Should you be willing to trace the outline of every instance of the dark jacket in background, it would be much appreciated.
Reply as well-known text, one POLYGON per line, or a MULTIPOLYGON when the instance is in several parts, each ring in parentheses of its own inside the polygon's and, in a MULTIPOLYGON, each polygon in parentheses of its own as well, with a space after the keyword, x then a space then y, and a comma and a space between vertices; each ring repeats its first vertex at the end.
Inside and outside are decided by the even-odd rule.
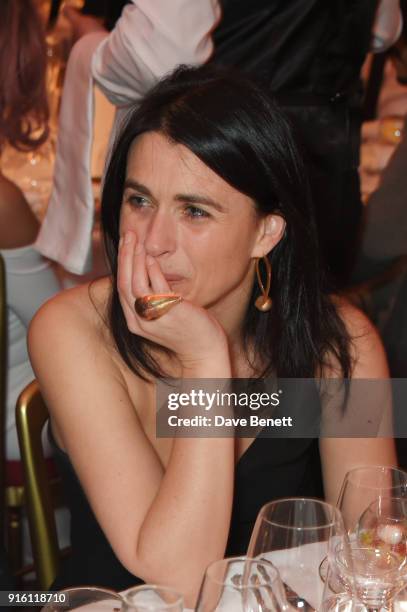
POLYGON ((361 206, 358 174, 361 96, 360 70, 369 47, 377 0, 250 0, 221 0, 223 19, 214 34, 215 46, 213 62, 242 69, 266 83, 289 115, 296 127, 303 144, 316 212, 317 227, 324 256, 336 278, 341 282, 347 281, 352 266, 361 217, 361 206))

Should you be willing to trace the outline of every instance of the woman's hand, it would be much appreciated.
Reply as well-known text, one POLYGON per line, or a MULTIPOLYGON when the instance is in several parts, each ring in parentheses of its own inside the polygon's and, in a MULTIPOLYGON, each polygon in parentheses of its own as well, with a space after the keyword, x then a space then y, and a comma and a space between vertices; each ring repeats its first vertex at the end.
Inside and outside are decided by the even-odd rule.
POLYGON ((118 259, 118 290, 120 300, 129 330, 175 352, 185 370, 192 371, 209 360, 220 357, 229 360, 227 339, 224 330, 214 317, 202 308, 184 299, 159 319, 145 320, 136 313, 134 305, 136 299, 150 294, 173 294, 156 259, 147 254, 142 243, 138 241, 134 232, 128 231, 120 241, 118 259))

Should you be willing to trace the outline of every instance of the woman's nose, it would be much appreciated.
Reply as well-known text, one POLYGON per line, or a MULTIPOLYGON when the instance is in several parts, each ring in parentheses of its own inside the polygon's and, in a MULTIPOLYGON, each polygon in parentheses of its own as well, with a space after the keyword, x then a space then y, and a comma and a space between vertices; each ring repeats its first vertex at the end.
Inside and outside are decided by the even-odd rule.
POLYGON ((156 257, 173 251, 175 247, 175 230, 171 216, 171 215, 165 212, 158 210, 150 220, 145 237, 144 245, 146 252, 154 257, 156 257))

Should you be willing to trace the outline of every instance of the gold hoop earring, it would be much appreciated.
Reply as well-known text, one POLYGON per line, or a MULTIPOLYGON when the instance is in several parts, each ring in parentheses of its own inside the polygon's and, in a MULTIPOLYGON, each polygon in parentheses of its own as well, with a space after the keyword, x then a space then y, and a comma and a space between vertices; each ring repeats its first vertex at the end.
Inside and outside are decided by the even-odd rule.
POLYGON ((262 293, 256 300, 255 305, 258 310, 262 312, 266 312, 270 310, 272 306, 272 301, 269 295, 271 284, 271 265, 267 256, 264 256, 260 259, 261 258, 256 259, 256 271, 258 283, 262 293), (266 267, 266 287, 264 287, 261 277, 260 270, 260 261, 262 259, 266 267))

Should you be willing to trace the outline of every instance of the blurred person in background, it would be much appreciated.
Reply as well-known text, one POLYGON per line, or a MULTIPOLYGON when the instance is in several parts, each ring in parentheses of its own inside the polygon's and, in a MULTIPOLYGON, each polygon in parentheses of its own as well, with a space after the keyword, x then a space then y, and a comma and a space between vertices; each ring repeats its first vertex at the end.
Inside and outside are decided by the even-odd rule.
POLYGON ((215 48, 211 61, 224 66, 237 66, 263 81, 270 89, 289 116, 299 135, 302 143, 315 206, 319 240, 323 256, 337 284, 344 285, 348 282, 355 259, 362 213, 358 173, 362 95, 360 72, 369 48, 379 52, 391 45, 399 36, 402 23, 398 0, 328 0, 258 0, 248 3, 243 0, 220 0, 223 17, 213 36, 215 48))
MULTIPOLYGON (((6 462, 6 485, 21 484, 20 455, 15 422, 15 406, 18 395, 34 378, 26 347, 26 336, 29 323, 40 306, 59 291, 60 287, 50 262, 44 259, 33 247, 39 228, 39 223, 20 189, 1 172, 1 153, 6 144, 22 151, 33 151, 48 138, 48 110, 45 86, 46 50, 42 25, 31 0, 1 0, 0 5, 0 253, 5 263, 7 311, 6 380, 5 446, 6 462)), ((3 549, 0 555, 0 588, 9 590, 13 585, 3 549)), ((50 446, 46 445, 45 454, 51 454, 50 446)))
MULTIPOLYGON (((367 65, 365 115, 367 120, 363 123, 360 174, 364 204, 363 227, 357 261, 353 275, 353 293, 355 298, 375 324, 381 334, 388 358, 391 377, 396 378, 407 378, 407 151, 407 0, 401 0, 400 5, 403 17, 403 27, 399 39, 384 55, 371 58, 367 65)), ((396 380, 394 388, 395 433, 402 431, 405 408, 405 400, 396 380)), ((407 465, 407 447, 405 438, 396 438, 399 463, 404 469, 407 465)))
POLYGON ((366 310, 381 332, 387 350, 392 377, 407 377, 407 320, 406 315, 407 202, 406 198, 407 188, 407 78, 407 1, 402 0, 403 26, 402 33, 396 44, 388 50, 384 58, 381 73, 377 74, 370 67, 369 84, 373 81, 374 89, 370 88, 376 96, 369 101, 369 121, 364 122, 360 173, 365 202, 363 230, 358 258, 353 278, 363 299, 366 310))
MULTIPOLYGON (((33 246, 40 226, 21 190, 1 173, 1 159, 0 155, 0 252, 5 262, 8 317, 6 448, 7 460, 19 460, 20 456, 15 425, 15 406, 17 397, 22 390, 34 377, 29 360, 26 345, 26 332, 31 319, 42 303, 59 291, 60 287, 51 263, 42 257, 33 246)), ((47 97, 45 88, 46 50, 42 25, 31 0, 3 0, 0 4, 0 151, 6 144, 24 151, 34 150, 44 142, 48 135, 47 123, 48 115, 47 97)))

